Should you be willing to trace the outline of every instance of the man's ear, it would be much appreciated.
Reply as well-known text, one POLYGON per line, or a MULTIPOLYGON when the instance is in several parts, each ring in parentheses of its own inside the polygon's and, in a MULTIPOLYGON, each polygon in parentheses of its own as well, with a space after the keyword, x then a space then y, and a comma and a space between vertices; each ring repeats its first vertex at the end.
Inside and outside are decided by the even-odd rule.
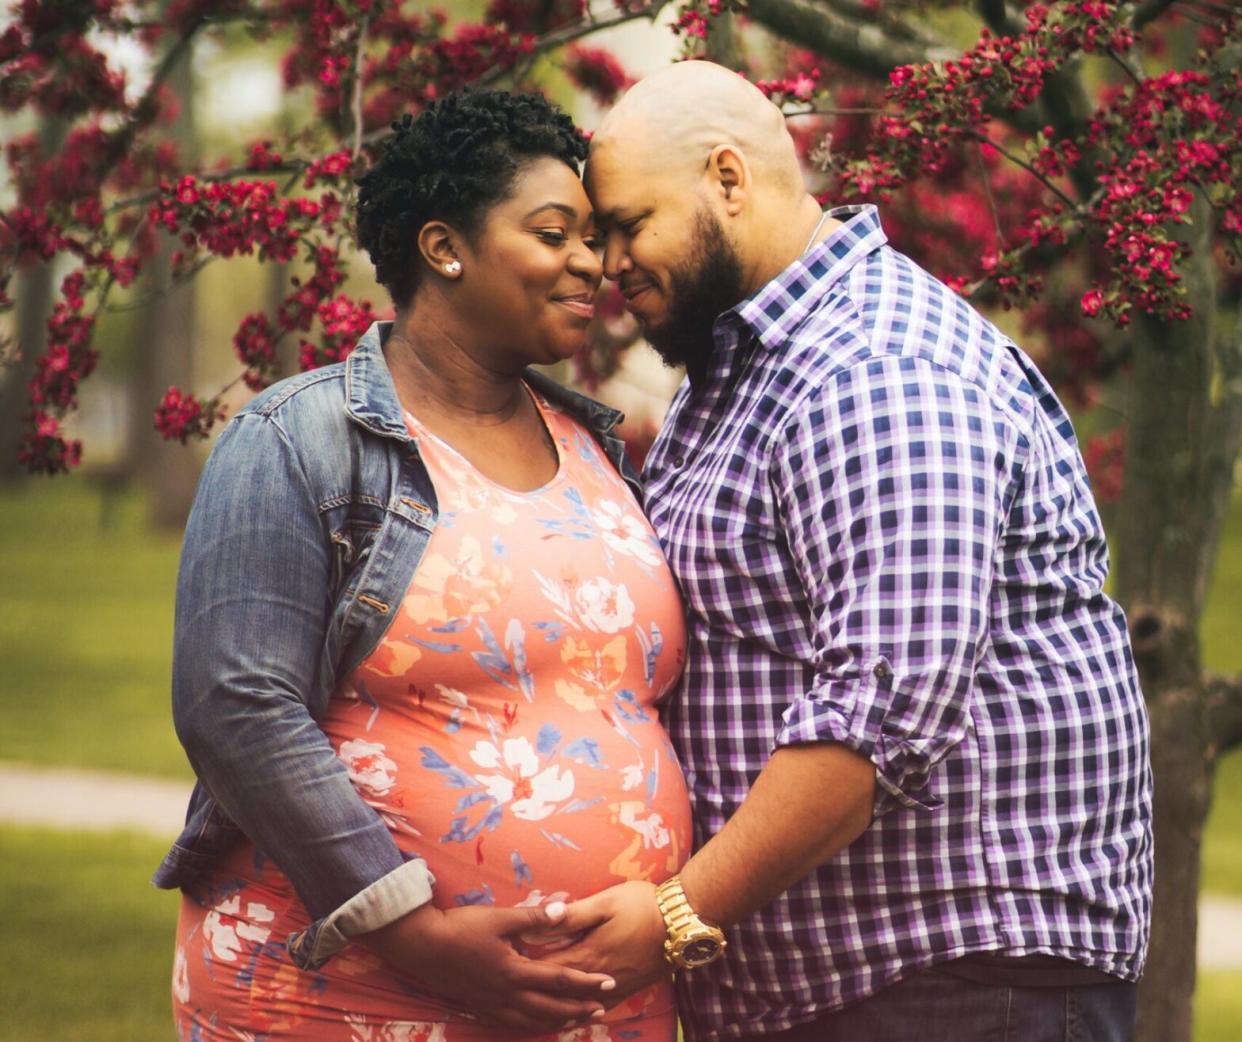
POLYGON ((418 248, 423 259, 434 272, 448 278, 455 278, 460 275, 462 268, 458 248, 461 237, 457 231, 443 221, 435 220, 426 223, 421 229, 418 236, 418 248))
POLYGON ((752 187, 751 170, 744 154, 737 145, 723 144, 715 147, 709 155, 706 172, 713 191, 718 197, 728 216, 736 216, 745 206, 752 187))

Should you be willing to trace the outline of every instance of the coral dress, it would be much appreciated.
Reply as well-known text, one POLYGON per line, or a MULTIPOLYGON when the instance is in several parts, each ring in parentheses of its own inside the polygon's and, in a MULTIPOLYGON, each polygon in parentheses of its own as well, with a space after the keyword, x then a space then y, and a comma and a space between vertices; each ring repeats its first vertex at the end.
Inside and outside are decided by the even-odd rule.
MULTIPOLYGON (((424 857, 436 879, 434 902, 441 907, 480 903, 516 906, 579 898, 631 878, 659 882, 675 873, 687 858, 691 836, 687 795, 680 767, 653 707, 679 679, 685 642, 680 600, 654 535, 627 487, 584 428, 534 395, 560 457, 556 477, 534 492, 515 492, 489 481, 455 450, 406 417, 436 489, 441 519, 383 642, 336 691, 322 723, 359 793, 388 824, 399 847, 424 857)), ((513 1036, 477 1025, 419 993, 360 945, 351 945, 316 972, 298 970, 283 949, 287 934, 307 925, 308 915, 280 870, 246 841, 182 902, 172 988, 178 1037, 185 1042, 294 1039, 310 1042, 476 1042, 513 1036)), ((671 986, 663 983, 640 992, 590 1026, 539 1037, 562 1042, 671 1042, 677 1036, 671 986)))

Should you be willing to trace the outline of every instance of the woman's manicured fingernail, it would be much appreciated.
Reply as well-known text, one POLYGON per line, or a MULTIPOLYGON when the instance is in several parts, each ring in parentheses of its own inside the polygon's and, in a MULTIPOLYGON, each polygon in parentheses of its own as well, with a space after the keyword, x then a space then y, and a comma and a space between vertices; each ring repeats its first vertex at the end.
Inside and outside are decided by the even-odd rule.
POLYGON ((598 1019, 604 1016, 606 1011, 603 1009, 596 1009, 591 1015, 591 1019, 598 1019))
POLYGON ((600 990, 605 992, 614 990, 616 987, 616 980, 609 978, 600 983, 600 990))
POLYGON ((549 903, 545 906, 545 911, 549 918, 555 919, 559 919, 563 917, 567 908, 563 901, 557 900, 549 903))

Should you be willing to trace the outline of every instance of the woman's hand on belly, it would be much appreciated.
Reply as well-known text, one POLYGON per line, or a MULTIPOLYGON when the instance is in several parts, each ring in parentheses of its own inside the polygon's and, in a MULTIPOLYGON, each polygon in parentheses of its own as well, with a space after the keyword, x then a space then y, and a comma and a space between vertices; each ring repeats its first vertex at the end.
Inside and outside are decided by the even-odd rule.
POLYGON ((605 973, 615 979, 615 989, 609 991, 606 1001, 611 1005, 638 990, 669 977, 672 972, 663 954, 663 944, 667 934, 656 900, 656 887, 650 882, 630 880, 569 904, 564 917, 551 933, 579 938, 573 943, 543 957, 546 962, 566 967, 572 966, 605 973))
POLYGON ((527 959, 514 947, 523 933, 541 933, 556 925, 545 908, 499 908, 491 906, 470 906, 441 910, 428 903, 387 926, 356 938, 429 996, 487 1023, 524 1031, 550 1031, 590 1021, 605 1010, 600 998, 614 990, 615 982, 606 974, 582 972, 574 967, 527 959))

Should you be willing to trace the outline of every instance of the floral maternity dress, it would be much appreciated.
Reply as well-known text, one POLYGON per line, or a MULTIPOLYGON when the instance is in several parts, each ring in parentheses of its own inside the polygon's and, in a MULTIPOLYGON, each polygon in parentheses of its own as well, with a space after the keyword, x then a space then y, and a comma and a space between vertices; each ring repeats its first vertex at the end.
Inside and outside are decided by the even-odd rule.
MULTIPOLYGON (((519 906, 583 897, 625 879, 663 880, 681 868, 691 837, 685 782, 654 707, 678 680, 685 643, 680 601, 657 542, 631 493, 585 428, 535 396, 560 458, 551 482, 532 492, 515 492, 492 482, 410 416, 406 419, 436 488, 441 519, 383 642, 335 692, 322 724, 360 795, 383 817, 399 847, 424 857, 436 879, 434 902, 441 907, 478 903, 519 906)), ((360 945, 351 945, 316 972, 297 969, 284 950, 285 937, 307 924, 307 914, 281 871, 247 841, 182 901, 173 982, 175 1021, 181 1042, 296 1040, 310 1042, 474 1042, 512 1036, 482 1027, 420 994, 360 945)), ((676 1034, 671 985, 661 984, 636 994, 590 1026, 539 1037, 562 1042, 672 1042, 676 1034)))

